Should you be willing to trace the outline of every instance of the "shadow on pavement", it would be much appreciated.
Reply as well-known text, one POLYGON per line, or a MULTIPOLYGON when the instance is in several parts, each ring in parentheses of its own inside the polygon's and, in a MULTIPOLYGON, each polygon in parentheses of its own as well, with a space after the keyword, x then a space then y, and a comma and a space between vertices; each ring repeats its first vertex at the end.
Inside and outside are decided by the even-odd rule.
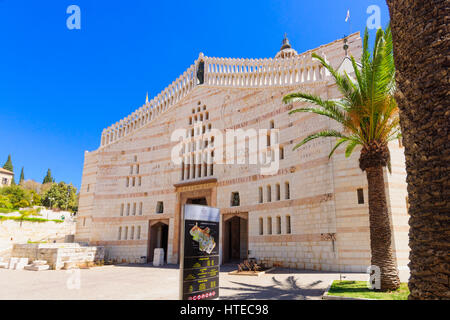
POLYGON ((279 281, 274 276, 272 279, 273 285, 269 285, 265 286, 261 285, 254 285, 246 283, 231 281, 230 282, 241 287, 220 287, 220 289, 224 289, 236 292, 228 296, 222 296, 220 300, 245 300, 252 299, 275 300, 304 300, 312 298, 320 298, 323 294, 325 290, 323 289, 317 289, 313 287, 322 282, 323 281, 316 281, 302 287, 297 284, 297 280, 294 276, 290 276, 283 281, 279 281))

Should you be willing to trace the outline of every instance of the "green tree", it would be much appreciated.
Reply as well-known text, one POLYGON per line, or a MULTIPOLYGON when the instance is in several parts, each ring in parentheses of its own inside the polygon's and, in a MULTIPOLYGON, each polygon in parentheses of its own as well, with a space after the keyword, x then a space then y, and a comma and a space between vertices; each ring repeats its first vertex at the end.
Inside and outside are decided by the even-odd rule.
POLYGON ((20 175, 19 185, 21 185, 25 179, 24 176, 24 167, 22 167, 20 175))
POLYGON ((48 183, 54 183, 55 181, 51 174, 51 170, 49 168, 47 172, 47 173, 43 180, 43 184, 48 183))
POLYGON ((12 206, 15 209, 22 207, 26 207, 30 206, 32 198, 31 192, 30 192, 19 186, 15 185, 16 186, 10 186, 1 188, 0 191, 0 195, 7 196, 12 206))
POLYGON ((0 193, 0 208, 12 209, 13 206, 12 205, 9 198, 5 195, 1 195, 0 193))
POLYGON ((41 203, 45 206, 51 208, 58 208, 64 210, 68 210, 72 211, 76 210, 78 204, 77 197, 77 191, 75 187, 71 184, 67 184, 63 182, 58 183, 53 183, 49 189, 42 194, 41 199, 41 203))
POLYGON ((398 289, 400 283, 395 261, 392 252, 390 219, 388 214, 383 171, 386 166, 390 169, 390 155, 388 147, 388 142, 401 137, 399 126, 398 106, 394 97, 395 85, 395 69, 394 65, 391 31, 389 27, 384 31, 380 28, 377 32, 372 55, 368 49, 368 32, 366 28, 360 68, 352 56, 351 60, 356 81, 347 74, 341 75, 322 58, 316 54, 312 55, 330 72, 336 83, 337 87, 344 97, 340 99, 324 100, 318 96, 307 93, 292 93, 283 98, 285 104, 298 101, 311 103, 316 105, 293 110, 289 113, 308 112, 328 117, 338 122, 342 126, 342 130, 326 130, 310 135, 293 148, 296 149, 312 140, 323 137, 337 138, 337 143, 331 151, 330 157, 339 146, 347 144, 345 155, 349 157, 357 145, 362 147, 359 159, 359 167, 365 172, 368 180, 371 263, 381 268, 381 291, 398 289))
POLYGON ((3 166, 3 169, 9 170, 9 171, 13 172, 13 166, 11 158, 11 154, 10 156, 9 154, 7 160, 3 166))

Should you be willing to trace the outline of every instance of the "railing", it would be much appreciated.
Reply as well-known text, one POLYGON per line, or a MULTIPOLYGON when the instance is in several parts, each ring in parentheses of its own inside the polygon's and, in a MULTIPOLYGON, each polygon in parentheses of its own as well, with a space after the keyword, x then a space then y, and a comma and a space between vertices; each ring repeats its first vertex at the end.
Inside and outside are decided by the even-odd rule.
POLYGON ((324 80, 329 73, 318 61, 312 60, 310 52, 290 58, 264 59, 237 59, 204 57, 202 53, 196 61, 176 80, 154 98, 127 117, 103 130, 101 141, 101 147, 108 145, 122 138, 151 121, 177 103, 198 85, 197 73, 199 62, 204 61, 204 81, 201 85, 231 87, 252 87, 285 86, 324 80))
POLYGON ((215 86, 250 87, 280 86, 293 85, 301 83, 322 80, 327 76, 326 71, 318 61, 312 60, 311 55, 302 55, 289 58, 277 59, 243 59, 213 58, 205 57, 205 84, 215 86))

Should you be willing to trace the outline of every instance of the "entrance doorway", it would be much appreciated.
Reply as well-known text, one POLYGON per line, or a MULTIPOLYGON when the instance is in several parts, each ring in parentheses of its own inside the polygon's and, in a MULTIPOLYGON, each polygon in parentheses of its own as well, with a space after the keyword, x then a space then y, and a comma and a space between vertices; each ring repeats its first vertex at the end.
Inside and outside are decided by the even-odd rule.
POLYGON ((162 222, 158 222, 149 226, 149 236, 148 255, 147 262, 153 262, 154 250, 156 248, 164 248, 164 262, 167 263, 167 258, 168 250, 167 252, 168 244, 168 224, 162 222))
POLYGON ((248 258, 248 219, 242 215, 237 216, 233 216, 225 219, 223 229, 223 258, 225 263, 236 262, 244 260, 248 258))

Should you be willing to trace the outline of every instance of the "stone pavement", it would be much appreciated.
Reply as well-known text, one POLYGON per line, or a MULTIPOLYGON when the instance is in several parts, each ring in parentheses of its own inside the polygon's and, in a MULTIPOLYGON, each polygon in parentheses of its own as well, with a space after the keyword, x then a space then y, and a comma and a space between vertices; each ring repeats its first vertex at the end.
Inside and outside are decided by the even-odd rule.
MULTIPOLYGON (((37 272, 0 269, 0 299, 52 299, 56 300, 65 299, 71 300, 86 299, 90 300, 99 299, 115 300, 126 299, 148 299, 153 300, 178 298, 179 272, 178 266, 172 265, 161 267, 155 267, 148 265, 124 265, 108 266, 77 270, 43 271, 37 272)), ((340 273, 298 270, 278 268, 271 272, 259 277, 228 275, 229 271, 235 270, 236 266, 226 265, 221 267, 220 280, 220 291, 221 299, 320 299, 325 290, 332 280, 339 279, 340 273)), ((361 273, 344 273, 345 280, 366 280, 369 275, 361 273)), ((408 280, 402 275, 402 281, 408 280)))

